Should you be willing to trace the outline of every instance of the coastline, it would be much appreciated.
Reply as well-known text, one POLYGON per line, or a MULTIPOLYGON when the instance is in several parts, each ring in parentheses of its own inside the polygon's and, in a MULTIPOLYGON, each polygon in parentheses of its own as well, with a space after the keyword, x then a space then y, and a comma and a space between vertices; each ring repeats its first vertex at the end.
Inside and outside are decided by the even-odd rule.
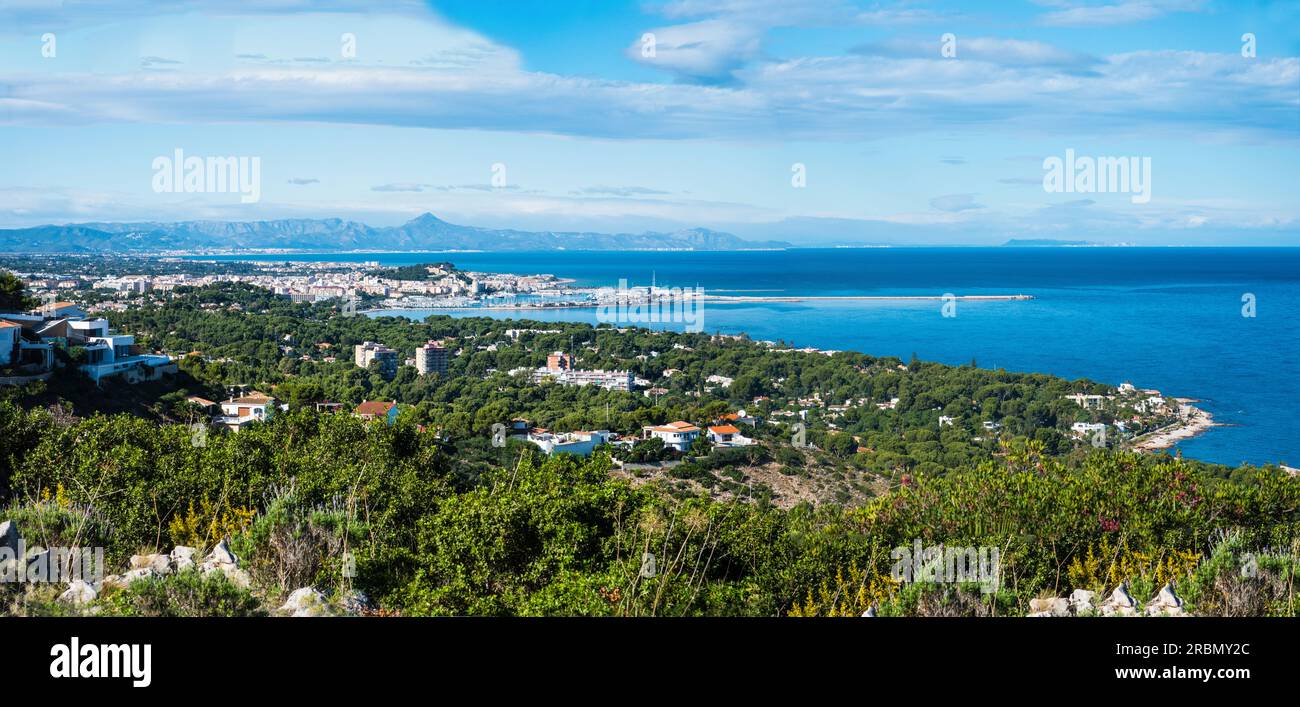
MULTIPOLYGON (((735 296, 705 295, 688 298, 693 301, 721 304, 754 303, 794 303, 808 301, 938 301, 945 300, 980 301, 1021 301, 1035 299, 1033 295, 1017 294, 1013 295, 973 295, 943 296, 926 295, 906 296, 735 296)), ((617 303, 579 302, 561 302, 555 303, 414 307, 386 307, 367 310, 359 313, 369 314, 379 312, 462 311, 489 310, 501 310, 582 309, 598 309, 603 306, 615 306, 617 303)), ((621 306, 652 306, 650 302, 624 302, 621 306)))
POLYGON ((1179 402, 1181 421, 1146 434, 1134 440, 1132 444, 1132 450, 1142 452, 1155 452, 1169 449, 1180 442, 1199 436, 1213 427, 1225 426, 1215 421, 1212 414, 1191 404, 1194 400, 1183 398, 1174 398, 1179 402))

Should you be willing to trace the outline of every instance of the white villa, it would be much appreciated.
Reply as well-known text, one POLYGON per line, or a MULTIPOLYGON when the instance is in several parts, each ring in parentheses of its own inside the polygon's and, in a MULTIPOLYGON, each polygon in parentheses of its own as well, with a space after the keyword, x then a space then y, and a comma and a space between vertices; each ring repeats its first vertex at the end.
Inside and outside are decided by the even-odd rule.
POLYGON ((80 370, 97 383, 108 376, 119 376, 128 383, 159 379, 164 373, 175 373, 178 369, 175 360, 168 356, 141 353, 133 335, 112 334, 107 319, 91 317, 71 303, 52 303, 35 312, 24 314, 0 314, 0 365, 22 366, 33 372, 44 372, 54 369, 54 347, 79 347, 84 349, 87 358, 79 364, 80 370))
POLYGON ((657 438, 662 440, 665 446, 684 453, 699 436, 701 431, 698 427, 686 422, 679 421, 660 426, 647 426, 643 428, 643 439, 657 438))
POLYGON ((216 423, 223 425, 232 431, 238 431, 247 425, 267 419, 274 414, 276 407, 276 399, 261 393, 255 392, 249 395, 238 398, 231 398, 221 403, 222 415, 214 419, 216 423))
POLYGON ((709 441, 716 446, 725 447, 733 447, 748 446, 753 444, 753 440, 742 435, 739 429, 732 425, 715 425, 707 428, 707 434, 709 441))
POLYGON ((604 430, 564 433, 554 433, 543 431, 530 432, 527 436, 527 440, 536 445, 546 454, 565 453, 587 456, 598 446, 609 442, 613 436, 611 432, 604 430))

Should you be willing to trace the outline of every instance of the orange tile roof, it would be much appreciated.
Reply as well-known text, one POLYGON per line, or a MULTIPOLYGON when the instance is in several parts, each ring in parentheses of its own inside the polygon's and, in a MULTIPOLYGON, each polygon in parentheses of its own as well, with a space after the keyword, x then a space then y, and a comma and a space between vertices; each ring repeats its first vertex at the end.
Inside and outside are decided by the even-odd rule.
POLYGON ((710 431, 716 434, 739 434, 740 430, 732 425, 723 425, 719 426, 713 426, 709 427, 710 431))
POLYGON ((365 401, 357 407, 355 413, 363 415, 385 415, 396 406, 396 402, 376 401, 365 401))

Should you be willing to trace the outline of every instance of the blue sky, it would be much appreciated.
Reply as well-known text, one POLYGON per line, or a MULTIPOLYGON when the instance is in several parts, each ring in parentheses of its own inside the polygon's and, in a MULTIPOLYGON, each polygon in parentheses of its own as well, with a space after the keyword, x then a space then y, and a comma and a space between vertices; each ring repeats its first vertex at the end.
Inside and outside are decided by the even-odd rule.
POLYGON ((100 221, 338 217, 386 226, 429 211, 451 221, 485 226, 639 232, 701 226, 793 242, 998 243, 1010 238, 1053 238, 1148 244, 1300 244, 1300 14, 1296 3, 1177 0, 1042 0, 997 3, 762 0, 376 2, 272 0, 230 3, 0 0, 0 202, 0 227, 100 221), (189 156, 249 156, 261 159, 261 199, 244 204, 236 194, 154 193, 152 160, 180 148, 189 156), (1050 193, 1043 188, 1044 160, 1069 150, 1079 155, 1150 158, 1151 201, 1135 204, 1127 193, 1050 193), (1255 57, 1241 53, 1245 33, 1255 35, 1255 57), (504 166, 505 188, 492 187, 493 166, 504 166), (805 187, 791 184, 794 164, 806 170, 805 187), (343 52, 343 34, 356 36, 355 57, 343 52))

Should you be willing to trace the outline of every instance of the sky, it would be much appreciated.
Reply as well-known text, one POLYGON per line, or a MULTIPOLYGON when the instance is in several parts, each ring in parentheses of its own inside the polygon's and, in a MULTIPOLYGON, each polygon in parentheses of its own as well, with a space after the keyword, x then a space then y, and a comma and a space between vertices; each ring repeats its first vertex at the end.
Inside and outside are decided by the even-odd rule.
POLYGON ((427 211, 458 224, 531 229, 636 232, 702 227, 805 245, 847 243, 982 244, 1034 238, 1148 245, 1300 245, 1300 3, 1241 0, 1009 0, 997 3, 852 0, 472 0, 445 2, 126 0, 0 0, 0 228, 85 222, 337 218, 394 226, 427 211), (257 158, 257 194, 185 189, 158 181, 178 149, 187 158, 257 158), (1054 158, 1064 164, 1068 153, 1086 161, 1123 158, 1135 181, 1104 190, 1080 180, 1070 192, 1044 184, 1054 158))

